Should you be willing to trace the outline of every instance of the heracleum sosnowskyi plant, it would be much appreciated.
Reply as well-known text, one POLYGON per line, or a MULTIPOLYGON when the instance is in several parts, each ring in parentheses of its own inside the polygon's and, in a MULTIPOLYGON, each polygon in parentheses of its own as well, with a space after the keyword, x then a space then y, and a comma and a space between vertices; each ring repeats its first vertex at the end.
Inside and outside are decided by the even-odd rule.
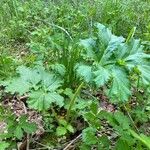
POLYGON ((131 72, 138 73, 139 77, 139 82, 141 82, 145 85, 148 85, 150 81, 150 67, 149 69, 150 61, 150 55, 143 52, 143 47, 140 43, 140 40, 134 39, 133 36, 134 28, 129 35, 129 37, 126 41, 125 38, 116 36, 112 34, 110 30, 100 23, 96 23, 96 27, 97 31, 96 34, 89 38, 81 40, 80 43, 84 48, 82 55, 85 63, 81 62, 76 67, 76 69, 78 76, 82 77, 85 81, 89 83, 94 84, 98 87, 102 86, 107 85, 107 94, 112 101, 127 101, 132 94, 131 89, 132 84, 131 84, 129 76, 131 72))
POLYGON ((80 58, 80 49, 77 48, 76 40, 72 38, 69 32, 64 28, 53 23, 49 23, 49 20, 41 20, 39 19, 40 22, 44 24, 45 25, 40 26, 33 31, 30 36, 30 42, 27 44, 32 54, 33 52, 37 57, 37 61, 41 61, 44 63, 46 62, 50 66, 55 64, 59 64, 65 68, 65 74, 63 77, 65 82, 64 83, 63 87, 73 86, 75 79, 74 67, 76 63, 80 58), (54 33, 55 31, 55 35, 54 33))
POLYGON ((17 69, 19 76, 19 77, 14 78, 11 80, 2 82, 1 85, 5 86, 5 91, 10 93, 12 94, 16 94, 14 93, 21 95, 27 94, 29 95, 29 99, 27 101, 29 107, 39 111, 44 111, 50 109, 50 105, 51 107, 53 102, 55 104, 58 106, 62 107, 64 104, 64 99, 57 91, 57 89, 61 86, 62 82, 61 80, 56 77, 55 76, 54 74, 46 72, 43 67, 38 66, 32 69, 24 66, 21 66, 17 68, 17 69))

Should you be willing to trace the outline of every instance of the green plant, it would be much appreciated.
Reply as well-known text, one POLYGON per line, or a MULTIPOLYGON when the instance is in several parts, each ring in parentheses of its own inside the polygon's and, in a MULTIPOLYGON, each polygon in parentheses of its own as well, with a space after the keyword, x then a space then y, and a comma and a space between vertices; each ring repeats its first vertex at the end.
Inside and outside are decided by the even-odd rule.
POLYGON ((75 104, 76 99, 84 83, 82 82, 77 89, 70 102, 69 107, 67 111, 67 116, 66 114, 67 121, 69 121, 70 113, 70 112, 72 108, 75 104))
POLYGON ((7 115, 6 111, 5 114, 1 115, 0 114, 0 118, 4 123, 5 121, 6 127, 5 126, 4 131, 1 133, 0 138, 2 141, 0 142, 1 144, 1 149, 5 149, 6 148, 10 145, 12 145, 14 140, 21 140, 24 136, 24 134, 30 134, 34 133, 37 129, 37 127, 35 123, 32 123, 28 121, 27 116, 23 115, 25 116, 20 116, 20 118, 18 118, 14 115, 9 113, 7 115), (9 141, 9 139, 14 139, 11 141, 9 141), (5 115, 5 118, 4 116, 5 115))
POLYGON ((13 74, 14 74, 16 65, 15 59, 14 61, 12 57, 5 56, 4 54, 1 54, 0 59, 0 68, 1 68, 0 72, 1 80, 8 78, 13 74))
POLYGON ((67 123, 67 121, 63 119, 61 119, 58 121, 59 125, 56 130, 57 137, 58 136, 64 136, 68 131, 72 133, 74 132, 74 130, 72 126, 70 125, 72 124, 67 123))
POLYGON ((3 128, 0 131, 0 149, 16 149, 20 143, 24 144, 24 139, 27 139, 26 149, 87 149, 91 149, 138 150, 149 148, 149 134, 150 88, 149 84, 150 80, 149 76, 150 72, 149 40, 150 4, 149 0, 95 0, 91 1, 87 0, 82 1, 76 0, 35 0, 1 0, 0 11, 0 49, 1 53, 0 60, 0 126, 5 125, 4 135, 2 134, 3 128), (37 134, 35 124, 31 123, 26 115, 17 117, 14 115, 16 106, 13 102, 22 103, 22 100, 27 108, 27 114, 33 111, 42 118, 41 124, 37 126, 37 131, 42 124, 45 132, 37 134), (141 38, 140 41, 132 37, 141 38), (94 22, 100 22, 105 25, 99 24, 94 22), (129 32, 132 27, 134 27, 130 33, 129 32), (124 35, 120 38, 118 35, 124 35), (31 138, 28 138, 29 134, 31 138))
POLYGON ((138 79, 138 82, 140 82, 145 85, 148 85, 150 81, 149 74, 150 72, 149 67, 149 63, 150 55, 145 53, 144 53, 142 44, 141 46, 139 40, 137 40, 133 39, 133 33, 130 34, 128 39, 126 40, 122 37, 118 37, 112 34, 110 30, 103 25, 98 23, 96 25, 98 31, 95 36, 87 39, 81 40, 81 44, 85 48, 82 52, 83 56, 83 58, 86 62, 86 64, 84 63, 85 64, 80 63, 77 67, 77 74, 81 77, 87 82, 94 84, 98 87, 99 87, 103 86, 107 84, 107 94, 110 98, 111 100, 116 101, 127 101, 131 95, 131 87, 132 85, 130 81, 130 73, 133 72, 137 75, 138 79))
POLYGON ((139 135, 132 130, 130 130, 130 132, 133 136, 134 137, 138 140, 142 142, 144 144, 150 149, 150 137, 148 137, 143 134, 141 134, 139 135))
POLYGON ((38 67, 33 69, 28 68, 24 66, 21 66, 17 69, 20 76, 15 78, 12 80, 5 82, 2 83, 5 87, 6 92, 10 92, 12 94, 16 93, 20 95, 27 94, 29 95, 29 99, 27 102, 30 108, 32 108, 42 111, 49 109, 52 104, 53 103, 61 107, 64 105, 63 98, 56 90, 60 87, 62 82, 58 79, 52 74, 47 73, 42 67, 38 67))
POLYGON ((5 142, 6 141, 1 141, 0 144, 0 149, 3 150, 4 150, 9 147, 9 143, 5 142))
POLYGON ((88 123, 89 127, 85 128, 82 132, 82 136, 83 144, 81 145, 81 149, 90 149, 93 147, 95 147, 99 149, 114 149, 121 150, 123 147, 128 150, 131 149, 131 150, 135 148, 142 148, 143 144, 146 145, 148 148, 149 146, 149 137, 148 137, 145 135, 143 135, 139 136, 136 132, 132 130, 131 123, 128 117, 126 117, 123 113, 118 111, 113 114, 99 109, 97 103, 93 102, 90 106, 89 111, 88 111, 84 114, 84 118, 87 123, 88 123), (116 141, 114 146, 111 145, 112 140, 111 142, 109 135, 107 135, 107 132, 103 134, 101 131, 104 127, 105 129, 105 124, 103 124, 103 120, 104 118, 107 122, 112 128, 113 135, 112 138, 116 141), (139 143, 135 140, 138 139, 139 141, 139 143), (141 142, 143 143, 142 145, 141 142))

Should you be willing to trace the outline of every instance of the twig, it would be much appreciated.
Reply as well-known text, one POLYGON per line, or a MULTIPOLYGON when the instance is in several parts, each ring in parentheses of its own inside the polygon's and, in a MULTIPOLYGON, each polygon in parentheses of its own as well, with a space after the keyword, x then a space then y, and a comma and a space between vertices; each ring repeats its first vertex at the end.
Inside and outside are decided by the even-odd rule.
POLYGON ((61 30, 65 33, 66 33, 68 37, 69 37, 72 42, 73 40, 73 39, 69 33, 66 29, 58 25, 54 24, 52 24, 44 20, 40 19, 37 20, 44 22, 43 23, 50 25, 48 26, 52 26, 55 27, 61 30))
POLYGON ((28 98, 29 96, 30 95, 25 95, 20 97, 19 96, 19 100, 23 100, 28 98))
MULTIPOLYGON (((29 133, 27 133, 27 137, 25 138, 27 138, 26 142, 27 142, 26 146, 26 150, 29 150, 30 144, 30 137, 29 133)), ((24 108, 25 114, 27 114, 27 110, 25 105, 23 101, 22 103, 24 108)))
POLYGON ((36 141, 32 141, 34 142, 41 146, 43 146, 43 148, 45 148, 49 150, 50 150, 52 149, 48 146, 43 144, 36 141))
POLYGON ((69 38, 73 41, 73 39, 67 30, 60 26, 53 24, 48 24, 62 30, 63 31, 67 34, 69 38))
POLYGON ((27 141, 26 150, 29 150, 30 144, 30 136, 27 132, 27 141))
POLYGON ((89 94, 91 93, 85 90, 81 91, 85 94, 89 95, 89 96, 95 100, 97 100, 96 97, 95 97, 91 94, 89 94))
POLYGON ((79 134, 76 138, 71 141, 63 150, 68 150, 69 147, 75 142, 79 139, 81 138, 82 134, 79 134))
POLYGON ((47 150, 47 148, 43 148, 45 147, 41 148, 31 149, 29 150, 47 150))
POLYGON ((16 99, 20 101, 24 101, 25 99, 29 98, 29 95, 25 95, 20 97, 18 96, 16 96, 16 99))

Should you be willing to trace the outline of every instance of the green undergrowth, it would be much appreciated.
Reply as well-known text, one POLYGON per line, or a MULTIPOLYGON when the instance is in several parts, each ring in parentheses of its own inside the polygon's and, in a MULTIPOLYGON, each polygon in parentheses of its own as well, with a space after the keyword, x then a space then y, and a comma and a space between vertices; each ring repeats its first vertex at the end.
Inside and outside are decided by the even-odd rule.
POLYGON ((149 1, 139 0, 119 0, 101 1, 97 0, 91 1, 77 1, 59 0, 53 1, 39 0, 35 1, 31 0, 2 0, 0 8, 0 114, 0 150, 19 149, 24 145, 24 149, 75 149, 88 150, 92 149, 117 150, 146 150, 150 149, 150 131, 149 127, 150 111, 150 61, 149 48, 150 44, 149 27, 150 19, 149 14, 150 8, 149 1))

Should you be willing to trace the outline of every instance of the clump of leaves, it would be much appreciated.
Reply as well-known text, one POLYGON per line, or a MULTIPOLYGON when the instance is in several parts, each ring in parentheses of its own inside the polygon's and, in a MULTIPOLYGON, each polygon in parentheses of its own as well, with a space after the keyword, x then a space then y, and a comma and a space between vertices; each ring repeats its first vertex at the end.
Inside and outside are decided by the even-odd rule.
POLYGON ((150 71, 149 64, 150 55, 143 52, 143 47, 138 40, 133 38, 134 33, 134 29, 130 32, 129 36, 126 41, 123 37, 119 37, 112 34, 110 30, 103 25, 97 22, 96 27, 97 31, 96 34, 89 38, 81 40, 80 44, 84 47, 84 50, 82 51, 83 59, 87 62, 78 64, 76 68, 78 76, 82 77, 86 82, 93 84, 99 87, 107 85, 107 94, 112 101, 127 101, 132 93, 131 92, 131 87, 132 85, 129 77, 131 72, 134 72, 138 77, 138 81, 145 85, 148 85, 150 81, 150 75, 149 77, 150 71))
POLYGON ((63 119, 61 119, 57 122, 59 122, 59 126, 57 127, 56 132, 57 136, 63 136, 64 135, 68 132, 69 132, 73 133, 74 131, 73 126, 72 128, 71 124, 67 123, 67 121, 63 119))
POLYGON ((90 106, 88 111, 84 114, 84 118, 87 123, 88 123, 88 127, 83 130, 82 133, 82 140, 83 142, 81 146, 81 149, 87 149, 87 150, 92 148, 95 147, 99 149, 113 149, 120 150, 123 148, 127 150, 132 149, 136 149, 144 147, 144 145, 148 147, 149 149, 149 137, 143 134, 138 135, 132 128, 132 125, 130 119, 122 113, 123 112, 118 111, 113 114, 100 109, 97 104, 94 101, 90 106), (105 125, 105 124, 109 124, 109 128, 111 129, 111 137, 107 131, 105 125), (101 132, 102 130, 103 128, 105 132, 101 132), (106 123, 104 123, 104 120, 106 120, 106 123))
POLYGON ((12 94, 16 93, 20 95, 27 94, 28 94, 29 98, 27 102, 30 108, 36 109, 40 111, 43 111, 49 109, 53 102, 54 103, 61 107, 64 105, 63 98, 57 91, 57 90, 61 85, 62 81, 57 78, 56 78, 54 74, 51 74, 45 71, 43 67, 36 67, 32 69, 24 66, 21 66, 17 68, 17 71, 19 75, 20 76, 12 79, 12 80, 4 82, 1 84, 5 86, 5 90, 6 92, 10 92, 12 94))
POLYGON ((17 140, 22 140, 22 138, 23 138, 25 134, 30 134, 34 133, 37 129, 36 124, 34 123, 29 122, 27 116, 25 115, 21 116, 18 118, 14 115, 7 112, 7 113, 2 115, 1 113, 0 118, 0 120, 1 118, 4 123, 5 121, 5 125, 3 133, 1 130, 0 139, 0 149, 3 150, 4 150, 10 146, 16 147, 14 146, 17 145, 13 142, 17 140))
POLYGON ((9 147, 9 143, 8 143, 4 141, 0 141, 0 149, 3 150, 4 150, 9 147))
POLYGON ((11 76, 13 75, 11 74, 13 74, 15 69, 16 63, 13 59, 12 57, 4 55, 5 54, 1 54, 0 59, 0 77, 1 79, 5 79, 11 76))
POLYGON ((6 129, 7 133, 1 134, 1 138, 6 138, 17 137, 15 138, 20 139, 22 138, 24 133, 28 133, 30 134, 36 131, 36 125, 33 123, 29 123, 27 120, 27 116, 21 116, 17 121, 17 118, 13 115, 9 116, 11 117, 6 117, 8 118, 4 121, 7 123, 7 127, 6 129))

